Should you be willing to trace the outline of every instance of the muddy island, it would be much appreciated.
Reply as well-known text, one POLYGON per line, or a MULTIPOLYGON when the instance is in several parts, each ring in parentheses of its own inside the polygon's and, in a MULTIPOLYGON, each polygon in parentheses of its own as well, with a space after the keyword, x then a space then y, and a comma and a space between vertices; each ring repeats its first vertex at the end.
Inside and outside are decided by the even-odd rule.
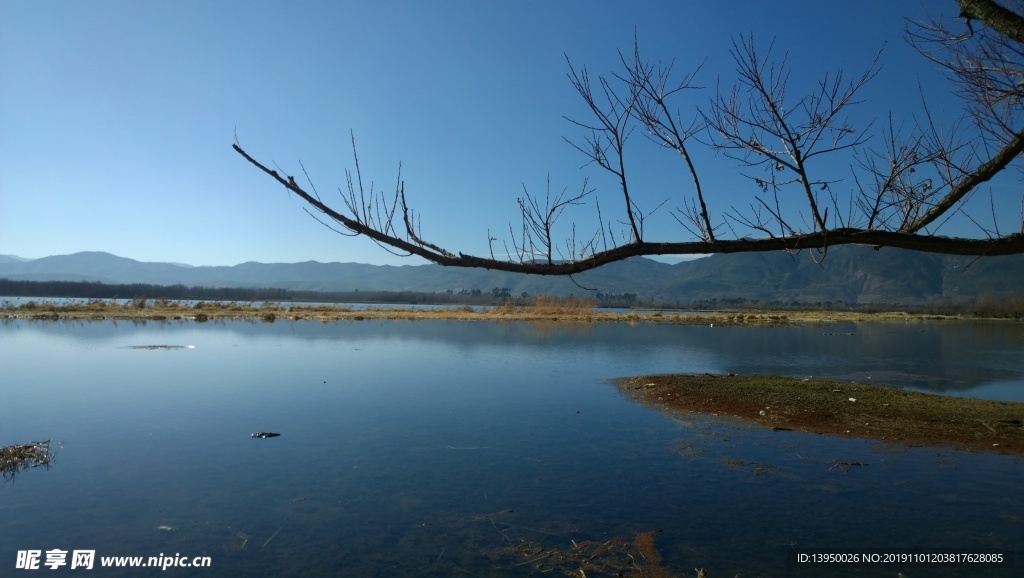
POLYGON ((621 379, 616 383, 630 398, 655 407, 728 417, 780 431, 798 431, 844 437, 863 438, 915 446, 951 447, 955 449, 1024 455, 1024 403, 995 401, 928 394, 883 386, 809 378, 796 378, 764 375, 700 374, 696 375, 657 375, 621 379))

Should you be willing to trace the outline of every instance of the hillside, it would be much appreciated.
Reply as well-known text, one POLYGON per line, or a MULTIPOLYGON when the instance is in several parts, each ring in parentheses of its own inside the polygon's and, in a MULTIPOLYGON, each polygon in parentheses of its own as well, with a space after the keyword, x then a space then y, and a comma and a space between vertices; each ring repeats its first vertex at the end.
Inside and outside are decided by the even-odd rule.
POLYGON ((831 248, 822 264, 815 262, 816 252, 717 255, 673 265, 638 257, 569 278, 526 275, 484 270, 446 268, 435 265, 382 266, 351 263, 323 263, 312 261, 288 264, 248 262, 233 266, 191 266, 174 263, 147 263, 100 252, 86 252, 27 260, 0 255, 0 277, 21 280, 85 280, 116 284, 133 283, 219 287, 271 287, 298 290, 329 291, 371 290, 436 292, 500 288, 509 288, 512 295, 549 293, 559 295, 587 293, 581 286, 607 294, 636 293, 641 299, 683 303, 695 301, 737 299, 808 303, 824 302, 918 304, 948 301, 965 302, 983 293, 1019 292, 1024 285, 1024 256, 973 258, 922 253, 888 248, 878 251, 867 247, 847 246, 831 248))

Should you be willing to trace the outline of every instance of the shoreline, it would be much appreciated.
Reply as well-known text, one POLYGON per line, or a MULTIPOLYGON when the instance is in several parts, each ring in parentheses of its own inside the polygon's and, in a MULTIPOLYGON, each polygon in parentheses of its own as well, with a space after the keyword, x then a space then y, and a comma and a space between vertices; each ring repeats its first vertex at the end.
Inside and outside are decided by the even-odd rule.
POLYGON ((640 322, 721 327, 773 327, 843 323, 946 321, 985 321, 1016 322, 1012 319, 911 313, 899 311, 867 312, 810 310, 802 311, 786 311, 764 310, 704 312, 610 312, 569 305, 533 306, 502 305, 485 310, 475 310, 467 305, 426 309, 380 308, 351 309, 324 305, 296 306, 257 306, 233 302, 204 302, 191 307, 173 302, 153 302, 141 307, 135 304, 119 305, 101 301, 60 305, 41 301, 33 304, 0 308, 1 318, 51 321, 64 320, 138 320, 153 321, 190 320, 198 322, 219 319, 248 319, 266 322, 312 320, 324 322, 348 320, 383 319, 392 320, 513 321, 544 321, 577 323, 640 322))
POLYGON ((869 439, 913 447, 924 446, 1024 456, 1024 403, 954 397, 910 391, 884 386, 810 378, 804 379, 766 375, 693 375, 671 374, 626 378, 615 381, 621 391, 636 402, 662 410, 678 410, 737 419, 743 422, 778 431, 795 431, 840 437, 869 439))
MULTIPOLYGON (((744 376, 686 375, 677 374, 626 378, 615 381, 634 400, 657 408, 731 417, 763 427, 846 437, 868 438, 907 445, 947 446, 972 451, 983 451, 1024 456, 1024 403, 1002 402, 911 392, 884 386, 825 380, 753 375, 744 376)), ((537 306, 501 306, 479 311, 467 306, 425 309, 379 308, 355 309, 324 305, 258 306, 234 302, 204 302, 191 306, 165 301, 119 305, 101 301, 60 305, 42 301, 29 306, 0 307, 0 319, 20 319, 53 322, 61 321, 204 322, 218 320, 247 320, 268 323, 290 321, 335 322, 373 320, 438 320, 472 322, 530 322, 540 324, 645 323, 724 327, 762 327, 817 326, 841 323, 900 323, 958 321, 1012 322, 1016 320, 906 313, 897 311, 872 313, 833 311, 757 311, 700 313, 662 312, 606 312, 569 304, 537 306)))

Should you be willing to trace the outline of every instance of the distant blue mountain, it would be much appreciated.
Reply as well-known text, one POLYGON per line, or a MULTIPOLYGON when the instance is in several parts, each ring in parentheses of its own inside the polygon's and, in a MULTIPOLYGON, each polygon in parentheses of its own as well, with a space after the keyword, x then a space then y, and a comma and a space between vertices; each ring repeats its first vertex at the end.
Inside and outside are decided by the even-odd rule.
POLYGON ((323 263, 312 261, 290 264, 249 262, 233 266, 191 266, 174 263, 141 262, 102 252, 86 252, 27 260, 0 255, 0 277, 21 280, 84 280, 118 284, 133 283, 219 287, 265 287, 321 291, 350 291, 354 290, 443 292, 447 290, 509 288, 512 294, 585 294, 584 286, 606 294, 635 293, 642 298, 684 303, 699 300, 744 298, 757 300, 810 303, 823 302, 914 304, 944 301, 964 302, 982 293, 1013 293, 1024 289, 1024 256, 977 258, 930 254, 887 248, 877 251, 866 247, 844 246, 830 248, 826 259, 819 266, 808 252, 792 255, 782 252, 717 255, 671 265, 641 257, 615 263, 572 277, 533 276, 478 269, 447 268, 435 265, 382 266, 351 263, 323 263))

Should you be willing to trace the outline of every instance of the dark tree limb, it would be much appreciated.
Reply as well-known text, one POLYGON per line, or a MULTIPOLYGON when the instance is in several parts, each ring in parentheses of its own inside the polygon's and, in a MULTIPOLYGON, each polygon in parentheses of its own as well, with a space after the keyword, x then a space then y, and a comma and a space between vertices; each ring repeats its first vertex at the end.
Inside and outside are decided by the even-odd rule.
POLYGON ((572 261, 557 263, 533 262, 514 262, 439 251, 435 248, 384 234, 333 210, 296 185, 293 179, 287 179, 258 162, 236 144, 233 149, 251 163, 275 179, 283 186, 349 230, 441 265, 479 268, 544 275, 564 275, 578 273, 632 257, 658 255, 683 255, 812 249, 833 245, 853 244, 894 247, 919 251, 961 255, 986 255, 991 256, 1024 253, 1024 235, 1016 234, 996 239, 966 239, 858 229, 834 229, 829 231, 770 238, 683 242, 635 242, 592 254, 588 257, 572 261))
POLYGON ((592 192, 585 181, 580 192, 551 195, 550 182, 543 200, 524 189, 518 201, 522 222, 518 240, 510 223, 512 253, 505 241, 506 260, 494 257, 494 237, 487 233, 490 258, 467 255, 428 241, 407 202, 400 167, 393 198, 364 187, 354 140, 355 174, 347 172, 348 191, 341 194, 348 214, 340 213, 323 202, 302 166, 311 194, 290 176, 259 163, 236 143, 233 150, 307 203, 314 218, 338 233, 365 236, 394 254, 415 255, 444 266, 480 268, 543 275, 572 275, 632 257, 820 249, 822 260, 829 246, 853 244, 957 255, 992 256, 1024 253, 1024 198, 1020 232, 1001 236, 992 193, 988 201, 993 223, 986 227, 964 209, 982 185, 1021 163, 1024 144, 1024 0, 1012 0, 1013 10, 989 0, 957 0, 970 27, 969 36, 959 31, 962 25, 937 22, 908 26, 908 41, 947 71, 965 104, 963 116, 950 125, 934 117, 925 103, 922 115, 910 130, 890 119, 880 147, 868 148, 870 122, 858 128, 845 116, 862 88, 878 71, 878 58, 860 75, 847 82, 841 70, 828 74, 808 93, 795 98, 786 92, 791 71, 785 56, 776 64, 756 51, 752 37, 733 44, 739 81, 732 90, 713 96, 708 108, 695 108, 687 124, 673 99, 692 88, 698 68, 674 81, 671 66, 642 61, 636 41, 631 59, 619 53, 625 72, 592 82, 585 68, 570 68, 569 79, 586 105, 591 121, 569 120, 588 133, 582 140, 566 140, 594 164, 615 176, 625 205, 618 232, 604 218, 596 198, 597 229, 578 238, 574 222, 561 242, 555 240, 556 222, 568 207, 582 204, 592 192), (698 241, 652 242, 644 236, 644 223, 664 202, 646 213, 638 205, 627 174, 626 143, 635 128, 642 128, 653 143, 674 151, 683 162, 695 192, 672 217, 698 241), (706 199, 722 193, 705 188, 690 149, 695 142, 738 162, 757 189, 745 209, 728 208, 715 226, 706 199), (853 184, 848 193, 839 190, 841 178, 818 175, 825 156, 849 155, 853 160, 853 184), (936 233, 951 216, 959 214, 971 220, 987 238, 946 237, 936 233), (794 209, 782 200, 790 190, 803 198, 803 209, 794 209), (733 238, 715 233, 725 225, 733 238), (830 223, 828 205, 835 209, 830 223))
POLYGON ((991 0, 956 0, 961 8, 960 16, 968 20, 977 20, 992 28, 1001 34, 1015 41, 1024 43, 1024 18, 1016 14, 991 0))
POLYGON ((944 197, 922 216, 906 226, 904 230, 909 233, 915 233, 950 211, 965 196, 982 184, 995 176, 1003 170, 1024 151, 1024 130, 1013 137, 1011 141, 991 159, 980 166, 957 183, 944 197))

